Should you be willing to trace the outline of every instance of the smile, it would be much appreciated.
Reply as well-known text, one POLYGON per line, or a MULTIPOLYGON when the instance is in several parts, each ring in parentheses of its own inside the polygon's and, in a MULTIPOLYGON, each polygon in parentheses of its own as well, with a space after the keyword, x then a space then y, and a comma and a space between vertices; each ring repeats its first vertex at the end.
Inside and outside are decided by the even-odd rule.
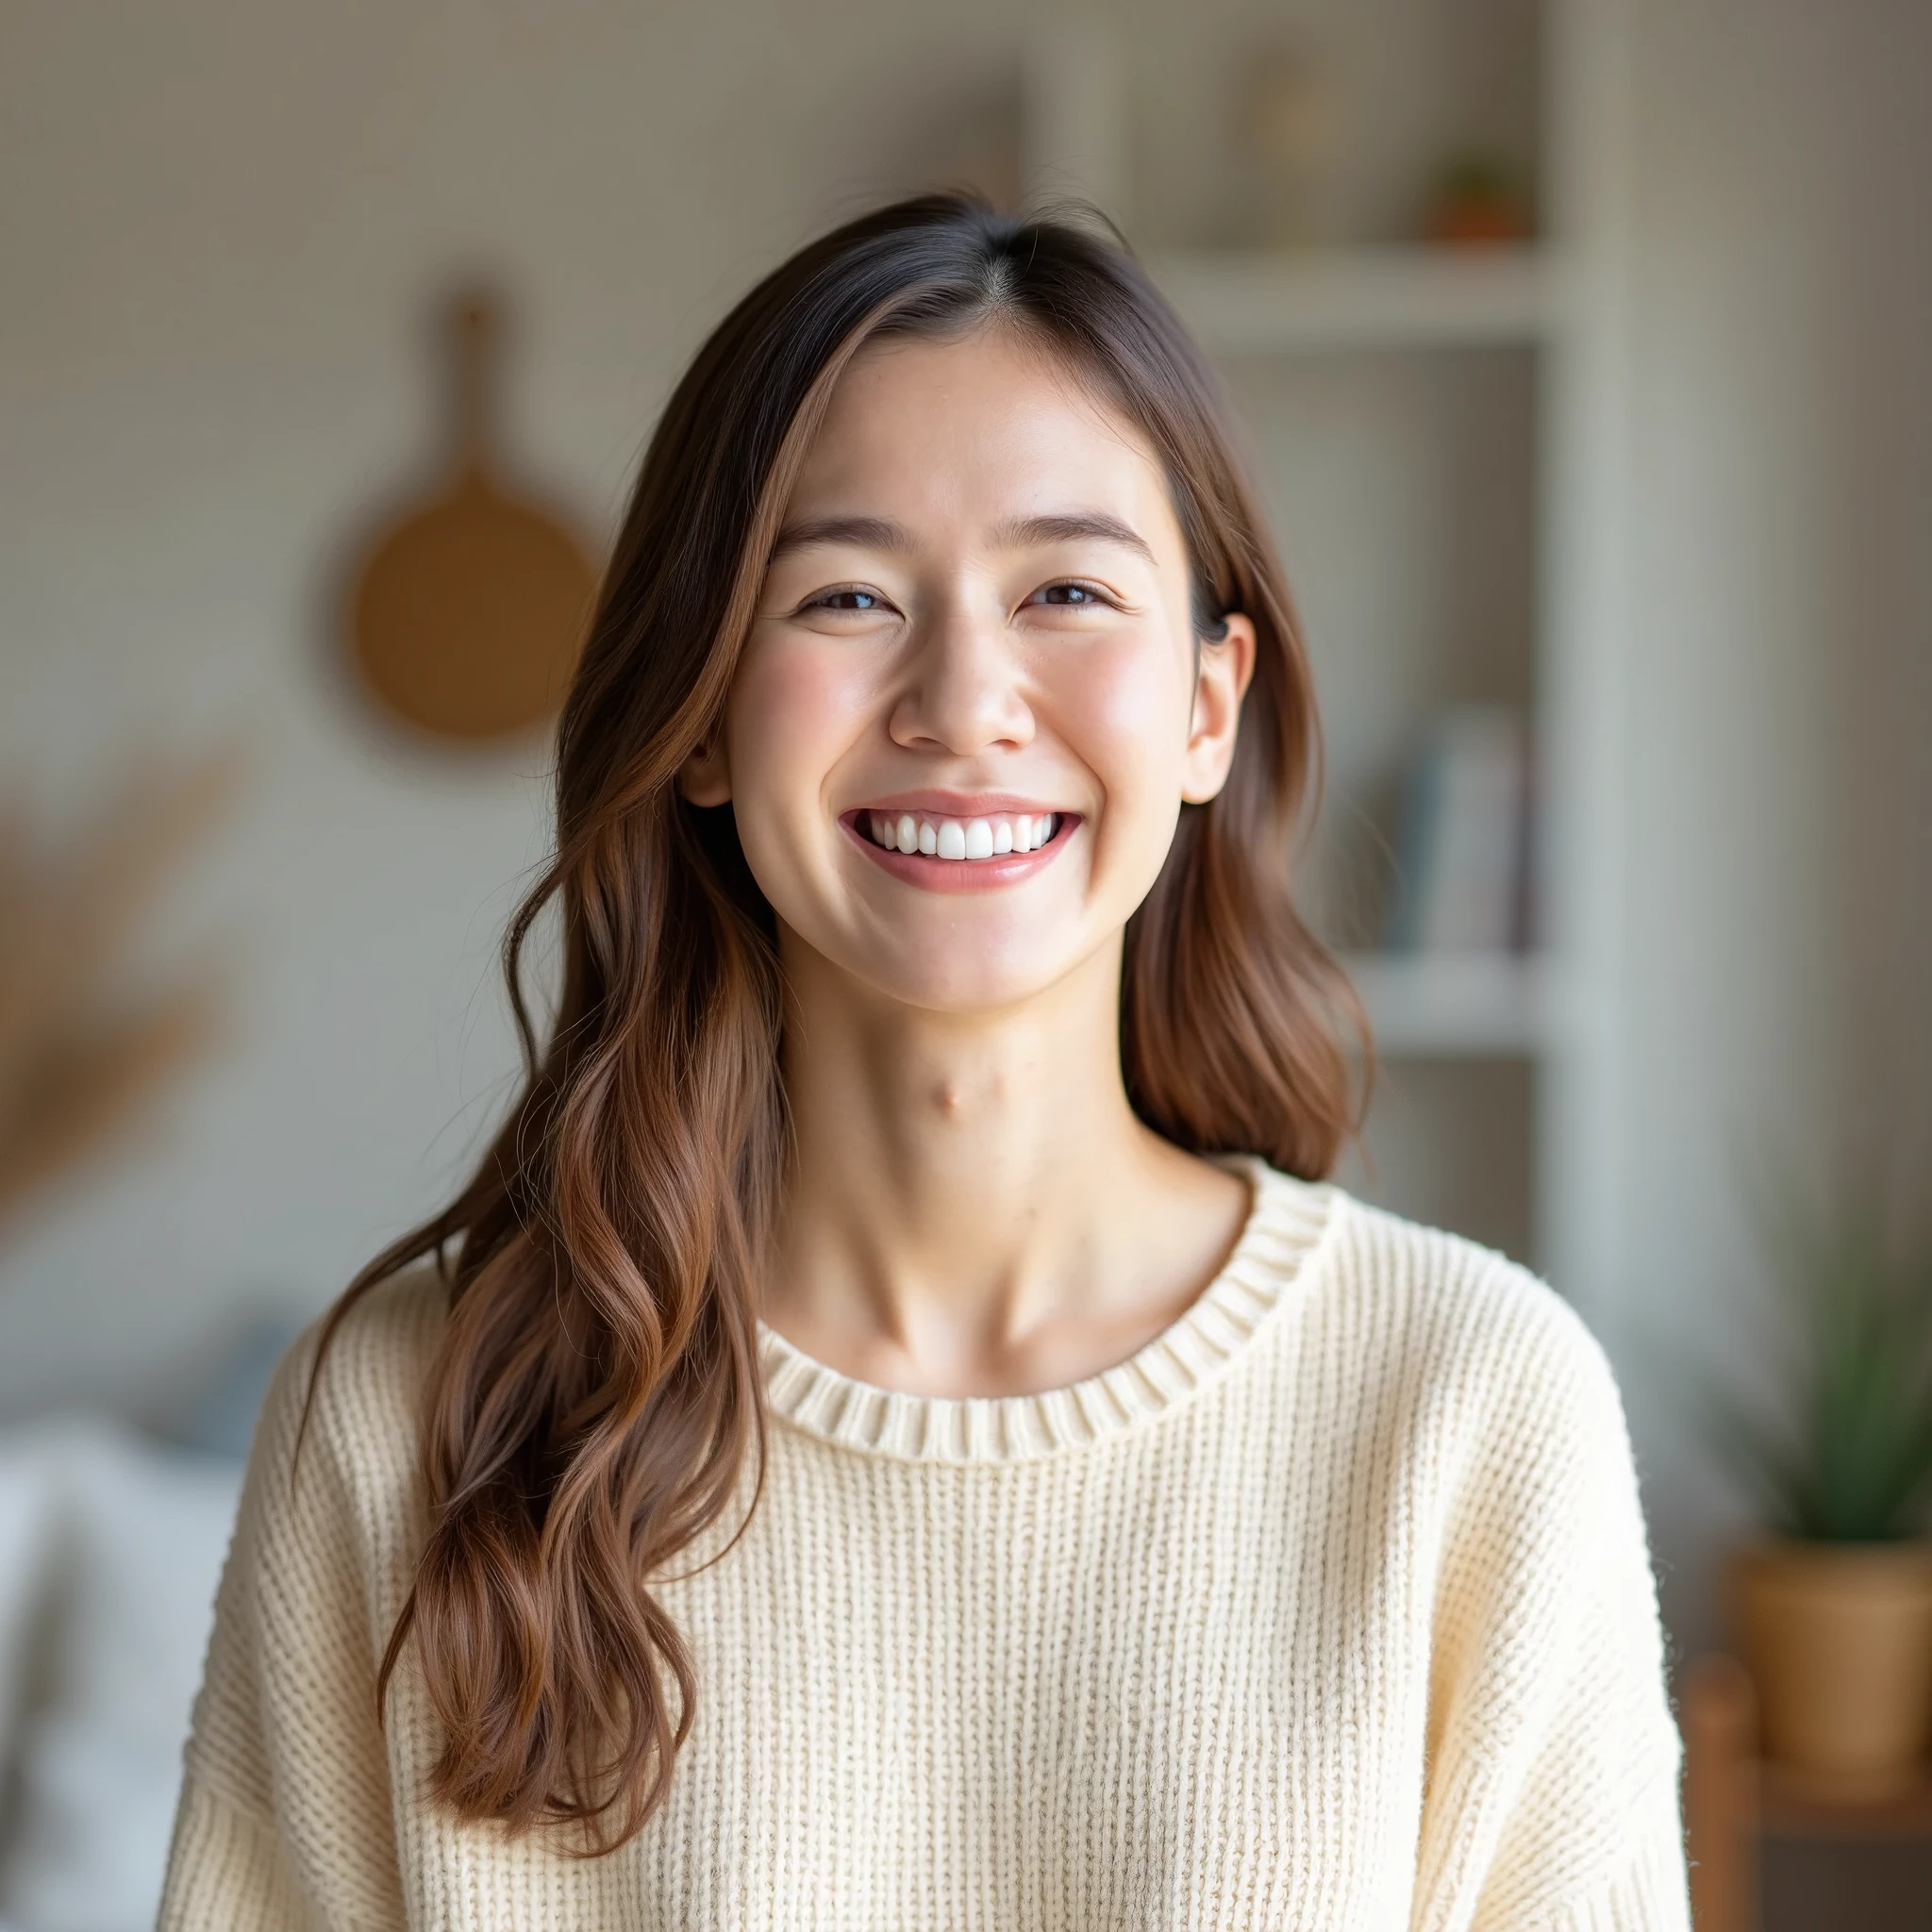
POLYGON ((875 846, 884 850, 965 863, 1038 851, 1049 843, 1058 827, 1060 813, 1006 814, 966 819, 921 813, 862 810, 854 815, 858 829, 875 846))
POLYGON ((1083 822, 1079 814, 1036 808, 1017 810, 1011 798, 959 799, 957 803, 981 809, 948 812, 931 808, 915 796, 846 810, 839 819, 844 832, 872 863, 903 883, 925 891, 972 894, 1017 886, 1054 864, 1083 822))

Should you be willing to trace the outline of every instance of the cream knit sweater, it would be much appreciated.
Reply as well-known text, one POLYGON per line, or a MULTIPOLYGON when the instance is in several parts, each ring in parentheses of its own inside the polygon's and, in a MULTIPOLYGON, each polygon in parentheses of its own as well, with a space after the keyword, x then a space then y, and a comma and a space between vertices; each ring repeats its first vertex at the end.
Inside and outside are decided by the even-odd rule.
POLYGON ((1665 1700, 1654 1592, 1620 1403, 1600 1350, 1555 1295, 1498 1257, 1251 1164, 1257 1206, 1225 1269, 1182 1319, 1131 1359, 1079 1386, 1031 1397, 943 1401, 865 1388, 766 1336, 771 1439, 767 1491, 744 1539, 724 1561, 662 1590, 695 1651, 702 1695, 668 1804, 636 1840, 602 1859, 451 1820, 425 1796, 437 1733, 406 1661, 382 1731, 372 1709, 373 1674, 408 1587, 424 1519, 415 1469, 418 1389, 445 1306, 426 1271, 387 1283, 347 1321, 326 1365, 300 1467, 290 1457, 312 1341, 284 1363, 258 1434, 193 1730, 161 1924, 166 1932, 394 1927, 590 1932, 700 1928, 1500 1928, 1678 1932, 1688 1924, 1676 1796, 1677 1741, 1665 1700))

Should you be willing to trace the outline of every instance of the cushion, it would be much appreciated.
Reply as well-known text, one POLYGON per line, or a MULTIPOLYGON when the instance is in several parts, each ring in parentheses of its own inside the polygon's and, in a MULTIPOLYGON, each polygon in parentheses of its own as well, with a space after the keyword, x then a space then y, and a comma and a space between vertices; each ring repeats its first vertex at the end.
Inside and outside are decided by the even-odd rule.
POLYGON ((240 1493, 240 1463, 158 1447, 108 1423, 71 1428, 50 1457, 51 1532, 46 1567, 46 1635, 18 1731, 15 1826, 0 1874, 0 1913, 27 1932, 142 1932, 153 1923, 166 1859, 189 1716, 211 1624, 212 1602, 240 1493))
POLYGON ((26 1683, 28 1661, 42 1623, 52 1548, 55 1495, 54 1457, 70 1430, 37 1426, 0 1434, 0 1767, 11 1763, 16 1744, 16 1725, 26 1683))

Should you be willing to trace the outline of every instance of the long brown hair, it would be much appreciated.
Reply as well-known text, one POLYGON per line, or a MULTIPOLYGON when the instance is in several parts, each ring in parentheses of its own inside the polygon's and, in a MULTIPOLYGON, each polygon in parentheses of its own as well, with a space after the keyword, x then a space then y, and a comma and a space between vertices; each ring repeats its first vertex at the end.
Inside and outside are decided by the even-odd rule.
POLYGON ((1215 801, 1184 808, 1166 867, 1127 929, 1119 1039, 1128 1092, 1147 1124, 1191 1151, 1252 1151, 1306 1178, 1325 1174, 1354 1123, 1355 1091, 1338 1027, 1360 1023, 1345 984, 1290 901, 1291 847, 1313 790, 1316 735, 1310 676, 1282 573, 1204 363, 1173 313, 1126 254, 1071 224, 1002 215, 970 198, 932 195, 884 208, 813 242, 768 276, 717 327, 675 391, 649 446, 558 730, 557 857, 511 921, 504 961, 528 1075, 513 1112, 459 1198, 370 1263, 335 1307, 323 1343, 359 1297, 411 1259, 435 1255, 447 1279, 451 1312, 427 1384, 421 1449, 431 1529, 380 1674, 379 1701, 410 1637, 443 1735, 434 1790, 463 1817, 575 1823, 590 1851, 624 1842, 661 1804, 694 1712, 695 1673, 687 1644, 648 1586, 724 1514, 751 1458, 754 1507, 765 1454, 757 1339, 759 1259, 781 1185, 786 1141, 774 924, 740 849, 729 808, 698 809, 679 796, 675 775, 719 719, 787 497, 839 374, 863 342, 890 333, 947 334, 991 320, 1029 332, 1097 387, 1146 434, 1164 463, 1191 557, 1203 634, 1234 610, 1254 622, 1259 647, 1230 775, 1215 801), (533 926, 550 907, 560 914, 563 987, 546 1040, 530 1018, 520 968, 533 926))

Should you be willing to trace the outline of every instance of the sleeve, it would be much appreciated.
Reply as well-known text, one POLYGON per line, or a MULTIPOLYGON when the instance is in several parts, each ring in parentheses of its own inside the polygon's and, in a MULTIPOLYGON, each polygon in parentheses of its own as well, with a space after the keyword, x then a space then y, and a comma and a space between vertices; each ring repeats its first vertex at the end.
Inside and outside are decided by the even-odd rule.
POLYGON ((1413 1926, 1443 1932, 1685 1932, 1690 1924, 1678 1798, 1679 1738, 1668 1705, 1656 1595, 1625 1421, 1607 1362, 1581 1323, 1541 1285, 1524 1279, 1486 1381, 1493 1391, 1462 1468, 1436 1593, 1427 1765, 1413 1926))
POLYGON ((236 1530, 221 1582, 203 1686, 196 1701, 158 1924, 160 1932, 382 1932, 405 1925, 385 1743, 374 1703, 376 1672, 389 1629, 368 1523, 375 1483, 347 1447, 343 1386, 368 1341, 346 1324, 336 1339, 297 1458, 295 1444, 316 1346, 313 1330, 293 1347, 275 1374, 254 1441, 236 1530))

